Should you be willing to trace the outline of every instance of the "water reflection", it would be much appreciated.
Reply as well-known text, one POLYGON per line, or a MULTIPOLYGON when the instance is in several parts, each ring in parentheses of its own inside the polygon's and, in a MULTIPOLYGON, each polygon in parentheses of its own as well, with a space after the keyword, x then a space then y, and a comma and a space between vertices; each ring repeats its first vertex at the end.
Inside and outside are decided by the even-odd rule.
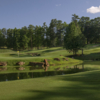
MULTIPOLYGON (((76 64, 75 66, 68 68, 68 65, 67 68, 66 66, 67 70, 58 70, 53 71, 39 72, 22 72, 12 73, 0 74, 0 81, 9 81, 13 80, 26 79, 30 78, 43 77, 48 76, 61 75, 75 73, 83 71, 84 67, 84 66, 83 64, 81 68, 79 68, 76 64)), ((63 68, 65 69, 65 67, 63 68)))

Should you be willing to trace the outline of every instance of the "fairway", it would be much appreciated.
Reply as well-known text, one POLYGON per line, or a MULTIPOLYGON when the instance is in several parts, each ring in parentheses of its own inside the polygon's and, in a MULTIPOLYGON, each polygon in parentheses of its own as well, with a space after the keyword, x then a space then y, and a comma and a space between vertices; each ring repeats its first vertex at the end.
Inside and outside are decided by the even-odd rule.
MULTIPOLYGON (((44 72, 44 70, 34 70, 30 71, 28 68, 29 68, 28 63, 31 61, 41 62, 42 61, 45 59, 50 59, 49 65, 50 64, 56 64, 56 66, 49 66, 49 68, 47 72, 46 73, 51 70, 52 71, 56 68, 61 67, 61 72, 65 70, 62 70, 63 67, 68 66, 69 69, 73 69, 75 64, 76 66, 77 64, 77 68, 82 68, 82 65, 80 64, 84 64, 84 72, 80 71, 82 72, 72 74, 60 75, 50 76, 50 75, 43 77, 34 78, 22 79, 20 78, 21 76, 19 75, 19 80, 9 81, 0 82, 0 100, 99 100, 100 98, 100 73, 100 61, 98 60, 99 61, 96 60, 92 61, 92 58, 96 59, 99 58, 100 55, 99 50, 100 52, 100 47, 92 47, 95 45, 87 45, 84 49, 84 55, 82 56, 77 56, 73 59, 68 57, 68 61, 62 61, 64 60, 58 61, 53 61, 54 57, 57 57, 61 59, 69 55, 72 55, 72 53, 70 53, 66 50, 61 47, 57 47, 53 48, 40 50, 26 51, 22 51, 20 52, 21 56, 17 57, 17 55, 15 51, 8 50, 5 52, 4 50, 0 55, 0 60, 3 61, 7 61, 8 63, 7 68, 9 69, 8 70, 0 72, 2 74, 7 75, 7 73, 16 73, 15 76, 17 80, 17 74, 23 73, 26 72, 26 74, 22 74, 27 78, 29 73, 32 72, 44 72), (14 67, 16 67, 15 63, 19 61, 24 61, 25 63, 24 67, 26 68, 24 71, 19 71, 14 69, 14 67), (28 53, 32 53, 30 52, 34 53, 36 52, 41 54, 41 56, 33 57, 26 55, 28 53)), ((81 54, 81 50, 77 53, 80 54, 81 54)), ((4 81, 7 77, 4 76, 4 81)), ((9 77, 8 81, 10 79, 9 77)))
POLYGON ((96 71, 82 72, 81 73, 65 75, 52 76, 48 77, 40 78, 28 79, 13 81, 4 82, 0 82, 0 100, 99 100, 100 98, 100 70, 96 71))
POLYGON ((72 0, 30 0, 0 0, 1 13, 0 20, 0 62, 0 100, 100 100, 100 16, 100 6, 97 5, 100 4, 100 0, 72 0))

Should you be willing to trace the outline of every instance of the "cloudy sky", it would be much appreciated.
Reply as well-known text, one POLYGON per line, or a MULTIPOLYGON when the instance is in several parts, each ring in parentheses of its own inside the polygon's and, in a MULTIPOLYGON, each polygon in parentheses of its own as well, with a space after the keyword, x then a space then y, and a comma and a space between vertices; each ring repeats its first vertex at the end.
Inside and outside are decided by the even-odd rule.
POLYGON ((91 18, 89 19, 97 18, 95 17, 100 17, 100 0, 0 0, 0 29, 3 28, 20 28, 24 26, 27 26, 27 28, 29 24, 36 25, 43 25, 43 22, 47 22, 46 23, 49 27, 50 20, 56 18, 58 20, 62 20, 64 23, 64 21, 68 23, 68 25, 71 21, 72 14, 75 14, 79 16, 79 17, 86 16, 91 18))

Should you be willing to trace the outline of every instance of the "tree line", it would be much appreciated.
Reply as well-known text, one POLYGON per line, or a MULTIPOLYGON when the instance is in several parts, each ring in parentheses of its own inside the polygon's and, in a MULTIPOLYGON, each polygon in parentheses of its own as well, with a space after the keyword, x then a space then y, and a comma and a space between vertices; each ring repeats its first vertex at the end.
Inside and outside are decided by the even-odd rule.
POLYGON ((80 19, 78 15, 74 14, 72 16, 72 22, 69 24, 68 24, 65 22, 60 21, 62 20, 52 19, 48 27, 46 24, 46 22, 44 22, 42 26, 38 26, 30 25, 27 27, 25 26, 20 29, 15 28, 13 29, 8 29, 4 28, 0 29, 0 47, 2 47, 6 46, 8 48, 13 48, 14 50, 18 50, 33 49, 33 47, 37 47, 35 48, 39 49, 43 47, 53 47, 62 46, 67 48, 65 49, 70 49, 74 48, 74 51, 78 51, 77 50, 75 46, 79 45, 78 46, 78 48, 84 46, 84 40, 86 44, 91 43, 99 43, 100 41, 100 17, 99 17, 92 19, 88 18, 90 17, 86 17, 82 16, 80 19))

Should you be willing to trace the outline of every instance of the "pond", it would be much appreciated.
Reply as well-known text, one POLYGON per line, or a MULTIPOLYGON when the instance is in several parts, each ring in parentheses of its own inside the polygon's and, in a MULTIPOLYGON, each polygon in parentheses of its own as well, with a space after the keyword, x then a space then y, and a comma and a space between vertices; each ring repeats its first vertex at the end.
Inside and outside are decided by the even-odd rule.
POLYGON ((61 75, 68 74, 80 72, 84 71, 84 67, 85 66, 81 65, 83 67, 79 68, 78 65, 76 65, 74 66, 71 68, 71 67, 64 70, 59 70, 53 71, 55 70, 51 71, 48 71, 44 72, 46 71, 42 72, 22 72, 8 73, 0 73, 0 82, 5 81, 17 80, 22 79, 34 78, 39 77, 44 77, 48 76, 61 75))

